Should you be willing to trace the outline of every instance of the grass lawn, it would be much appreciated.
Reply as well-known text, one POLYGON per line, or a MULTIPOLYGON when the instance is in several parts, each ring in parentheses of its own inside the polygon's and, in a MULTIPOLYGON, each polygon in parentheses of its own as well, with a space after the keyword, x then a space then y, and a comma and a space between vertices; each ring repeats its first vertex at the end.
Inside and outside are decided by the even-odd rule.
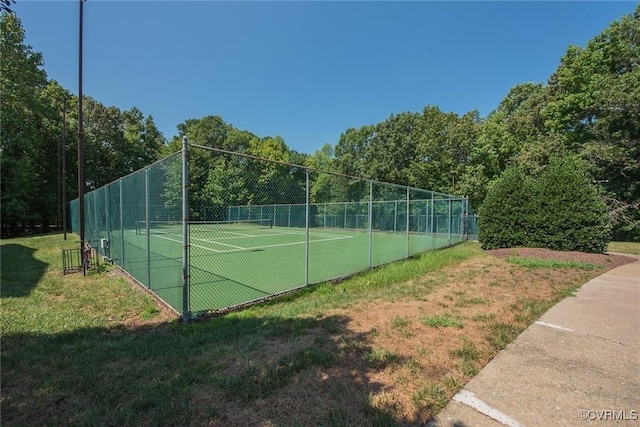
POLYGON ((608 246, 608 251, 613 252, 625 253, 630 254, 640 255, 640 242, 611 242, 608 246))
POLYGON ((554 303, 606 268, 537 263, 533 266, 513 264, 484 253, 477 243, 469 242, 362 273, 338 284, 324 283, 239 312, 185 326, 113 267, 102 273, 62 275, 60 248, 76 245, 72 239, 63 244, 62 234, 2 240, 1 300, 2 368, 1 424, 6 425, 44 424, 139 425, 331 425, 422 425, 431 418, 485 364, 554 303))

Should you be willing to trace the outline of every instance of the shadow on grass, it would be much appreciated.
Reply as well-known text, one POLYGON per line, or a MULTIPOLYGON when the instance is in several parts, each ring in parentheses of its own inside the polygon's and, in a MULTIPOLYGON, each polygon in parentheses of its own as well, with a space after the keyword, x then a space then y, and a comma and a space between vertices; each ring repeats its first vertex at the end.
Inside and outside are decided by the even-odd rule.
POLYGON ((371 374, 405 362, 400 355, 372 350, 367 334, 354 332, 349 326, 350 317, 336 316, 311 318, 251 317, 238 313, 187 326, 165 323, 151 327, 86 328, 53 335, 17 334, 3 337, 2 366, 2 425, 50 424, 122 425, 394 425, 407 423, 394 417, 392 408, 375 408, 370 397, 381 390, 381 384, 370 381, 371 374))
POLYGON ((0 270, 0 297, 4 298, 28 296, 38 283, 45 273, 48 264, 34 258, 35 249, 17 244, 5 244, 0 247, 0 263, 2 267, 0 270))

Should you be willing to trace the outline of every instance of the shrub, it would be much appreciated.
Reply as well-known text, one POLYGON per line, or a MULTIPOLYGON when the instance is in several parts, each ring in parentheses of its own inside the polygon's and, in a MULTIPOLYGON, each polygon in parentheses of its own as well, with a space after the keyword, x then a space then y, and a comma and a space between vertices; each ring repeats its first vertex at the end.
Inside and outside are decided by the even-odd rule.
POLYGON ((550 158, 549 165, 533 183, 533 193, 529 224, 529 241, 527 246, 543 247, 555 250, 591 252, 600 253, 605 252, 610 236, 610 227, 607 207, 600 197, 583 161, 575 157, 550 158))
POLYGON ((601 199, 587 172, 586 164, 576 157, 552 157, 546 167, 536 177, 528 177, 521 167, 510 166, 497 181, 490 187, 486 198, 480 210, 480 230, 479 239, 485 249, 505 248, 521 246, 528 247, 541 247, 555 250, 592 252, 599 253, 604 252, 610 237, 610 227, 606 205, 601 199))
POLYGON ((513 166, 506 169, 501 176, 489 186, 487 195, 479 210, 479 239, 484 249, 492 249, 525 246, 526 239, 528 210, 530 191, 528 183, 529 179, 521 168, 513 166))

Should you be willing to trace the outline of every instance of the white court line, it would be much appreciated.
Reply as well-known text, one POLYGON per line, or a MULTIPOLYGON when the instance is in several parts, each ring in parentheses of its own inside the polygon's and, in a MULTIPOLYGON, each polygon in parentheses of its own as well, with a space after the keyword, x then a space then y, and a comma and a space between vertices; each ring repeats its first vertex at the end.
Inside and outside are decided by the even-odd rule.
MULTIPOLYGON (((235 239, 248 238, 261 237, 257 235, 240 234, 242 235, 230 236, 226 236, 220 237, 214 236, 216 240, 226 240, 235 239)), ((190 235, 192 239, 194 235, 201 235, 210 236, 215 233, 207 232, 201 232, 195 233, 191 232, 190 235)))
MULTIPOLYGON (((352 237, 354 236, 347 235, 335 234, 327 233, 323 233, 315 231, 310 231, 310 235, 315 235, 321 237, 330 237, 339 236, 348 237, 352 237)), ((294 231, 286 233, 283 234, 285 235, 306 235, 306 232, 303 230, 301 230, 297 232, 294 231)), ((267 232, 281 232, 284 230, 274 230, 273 230, 268 229, 263 231, 267 232)))
POLYGON ((523 427, 519 423, 498 410, 491 407, 477 397, 473 392, 463 389, 454 396, 453 400, 471 407, 477 411, 509 427, 523 427))
MULTIPOLYGON (((307 243, 304 241, 300 242, 286 243, 280 244, 266 245, 254 247, 246 248, 242 250, 254 250, 274 247, 278 247, 298 245, 307 243)), ((343 237, 324 239, 314 240, 310 240, 309 243, 313 243, 326 241, 341 240, 351 238, 354 236, 343 236, 343 237)), ((239 249, 237 250, 232 250, 218 251, 221 253, 231 253, 240 251, 239 249)))
POLYGON ((555 329, 572 332, 576 332, 572 329, 568 328, 549 323, 541 321, 535 321, 534 323, 539 325, 555 329))
MULTIPOLYGON (((153 236, 164 239, 169 240, 174 242, 183 243, 181 240, 174 239, 166 237, 165 237, 161 235, 154 234, 153 236)), ((225 252, 206 247, 194 244, 189 245, 191 246, 198 247, 204 249, 219 253, 225 252)))
POLYGON ((250 237, 250 235, 245 234, 237 232, 220 230, 216 230, 217 233, 223 233, 235 235, 237 236, 250 237))
POLYGON ((244 247, 232 245, 224 243, 218 242, 216 238, 216 240, 211 240, 199 238, 191 236, 190 235, 190 239, 193 239, 202 241, 206 242, 220 245, 225 246, 227 246, 238 249, 245 249, 244 247))

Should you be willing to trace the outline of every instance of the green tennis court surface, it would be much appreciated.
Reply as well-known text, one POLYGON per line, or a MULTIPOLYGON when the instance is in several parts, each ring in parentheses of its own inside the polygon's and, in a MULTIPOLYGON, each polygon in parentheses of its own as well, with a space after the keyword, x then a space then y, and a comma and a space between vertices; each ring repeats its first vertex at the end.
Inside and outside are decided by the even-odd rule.
MULTIPOLYGON (((245 224, 241 227, 201 224, 190 225, 190 306, 192 312, 221 309, 257 300, 306 285, 306 231, 301 228, 273 227, 268 223, 245 224)), ((359 270, 393 261, 450 243, 447 235, 434 238, 425 234, 389 233, 360 231, 318 228, 311 228, 309 232, 308 267, 308 283, 316 283, 347 275, 359 270)), ((164 300, 178 310, 182 307, 182 234, 178 224, 154 225, 140 224, 135 232, 125 232, 125 269, 147 285, 164 300), (151 250, 148 256, 145 249, 148 243, 151 250)), ((452 243, 463 239, 458 235, 451 235, 452 243)))

